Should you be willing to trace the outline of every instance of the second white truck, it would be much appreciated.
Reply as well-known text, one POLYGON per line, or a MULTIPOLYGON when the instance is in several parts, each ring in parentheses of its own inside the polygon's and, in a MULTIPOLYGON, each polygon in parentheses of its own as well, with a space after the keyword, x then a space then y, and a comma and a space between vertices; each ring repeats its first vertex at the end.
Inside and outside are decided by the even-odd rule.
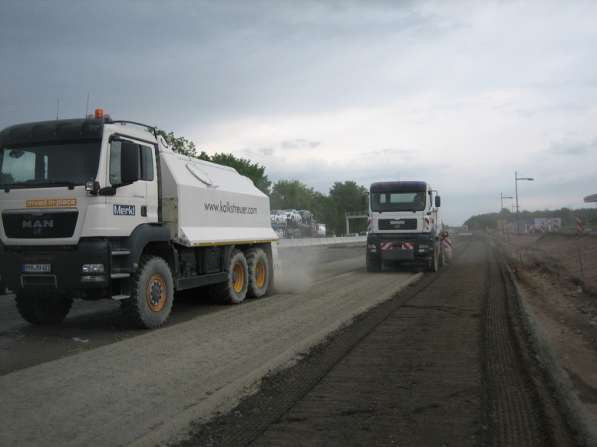
POLYGON ((268 293, 273 284, 277 253, 277 236, 271 227, 269 199, 249 179, 238 174, 234 169, 174 153, 151 127, 128 121, 113 121, 99 110, 93 118, 26 123, 9 127, 0 132, 0 281, 16 293, 16 304, 23 318, 33 324, 49 324, 61 322, 69 312, 74 297, 89 300, 106 298, 120 301, 123 313, 135 327, 156 328, 166 321, 172 309, 175 291, 209 285, 211 294, 227 302, 240 303, 247 297, 260 297, 268 293))
POLYGON ((444 259, 440 238, 442 227, 440 215, 441 198, 428 183, 420 181, 393 181, 373 183, 370 188, 369 201, 369 222, 367 238, 366 257, 367 270, 371 272, 380 272, 384 262, 405 263, 423 266, 429 271, 436 272, 442 266, 444 259))

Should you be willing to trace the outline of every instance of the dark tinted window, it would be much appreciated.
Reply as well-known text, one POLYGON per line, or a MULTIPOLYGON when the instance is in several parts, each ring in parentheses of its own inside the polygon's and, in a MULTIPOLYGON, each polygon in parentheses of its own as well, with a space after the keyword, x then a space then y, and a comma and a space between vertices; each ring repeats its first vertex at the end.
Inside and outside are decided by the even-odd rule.
POLYGON ((111 142, 110 151, 109 177, 111 185, 122 185, 121 168, 121 142, 117 140, 111 142))
POLYGON ((141 154, 141 180, 152 181, 154 177, 154 172, 152 152, 152 148, 145 146, 140 146, 141 154))
POLYGON ((96 178, 99 163, 100 147, 100 142, 69 142, 62 144, 58 143, 48 144, 24 145, 16 147, 8 147, 0 148, 0 185, 10 185, 14 187, 40 187, 67 182, 77 185, 83 185, 88 181, 96 178))
MULTIPOLYGON (((110 183, 113 185, 119 185, 122 183, 121 176, 121 141, 116 140, 111 143, 110 154, 110 183)), ((139 145, 140 169, 141 170, 139 178, 140 180, 151 181, 154 179, 154 167, 152 153, 153 149, 151 147, 139 145)))
POLYGON ((421 211, 425 209, 426 203, 426 196, 425 192, 387 192, 379 193, 371 192, 371 207, 372 211, 421 211))

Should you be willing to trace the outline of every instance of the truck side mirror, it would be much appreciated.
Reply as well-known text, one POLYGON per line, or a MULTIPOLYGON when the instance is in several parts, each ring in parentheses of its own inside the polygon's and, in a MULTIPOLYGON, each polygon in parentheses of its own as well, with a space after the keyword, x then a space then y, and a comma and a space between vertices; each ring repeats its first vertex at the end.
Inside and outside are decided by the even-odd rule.
POLYGON ((441 197, 436 195, 435 198, 435 207, 438 208, 441 206, 441 197))
POLYGON ((140 179, 140 153, 139 146, 133 142, 123 141, 121 145, 121 177, 123 185, 130 184, 140 179))

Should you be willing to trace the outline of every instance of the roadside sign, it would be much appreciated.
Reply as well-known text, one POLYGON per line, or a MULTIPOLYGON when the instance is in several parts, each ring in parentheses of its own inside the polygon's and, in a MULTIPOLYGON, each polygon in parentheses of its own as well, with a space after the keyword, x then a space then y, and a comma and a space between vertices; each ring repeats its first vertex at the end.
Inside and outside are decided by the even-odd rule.
POLYGON ((576 221, 576 229, 577 233, 584 233, 584 224, 581 218, 577 216, 576 221))

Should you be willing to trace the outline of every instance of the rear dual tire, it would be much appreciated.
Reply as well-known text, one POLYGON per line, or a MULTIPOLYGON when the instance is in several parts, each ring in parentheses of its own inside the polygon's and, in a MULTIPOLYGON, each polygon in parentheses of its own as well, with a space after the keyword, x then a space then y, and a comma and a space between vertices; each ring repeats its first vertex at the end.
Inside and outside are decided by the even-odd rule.
POLYGON ((215 285, 210 288, 210 294, 212 298, 218 302, 225 304, 239 304, 246 298, 248 287, 248 269, 247 260, 243 252, 235 248, 231 253, 228 262, 228 276, 226 281, 215 285))
POLYGON ((250 248, 246 253, 235 248, 230 255, 228 263, 228 277, 226 282, 212 286, 210 290, 212 298, 219 302, 226 304, 240 304, 248 297, 254 297, 258 298, 265 295, 269 292, 273 277, 270 259, 266 252, 260 248, 250 248))
POLYGON ((269 291, 272 281, 272 266, 269 258, 266 252, 260 248, 248 249, 246 257, 248 269, 248 275, 249 281, 247 293, 249 297, 258 298, 265 296, 269 291))

